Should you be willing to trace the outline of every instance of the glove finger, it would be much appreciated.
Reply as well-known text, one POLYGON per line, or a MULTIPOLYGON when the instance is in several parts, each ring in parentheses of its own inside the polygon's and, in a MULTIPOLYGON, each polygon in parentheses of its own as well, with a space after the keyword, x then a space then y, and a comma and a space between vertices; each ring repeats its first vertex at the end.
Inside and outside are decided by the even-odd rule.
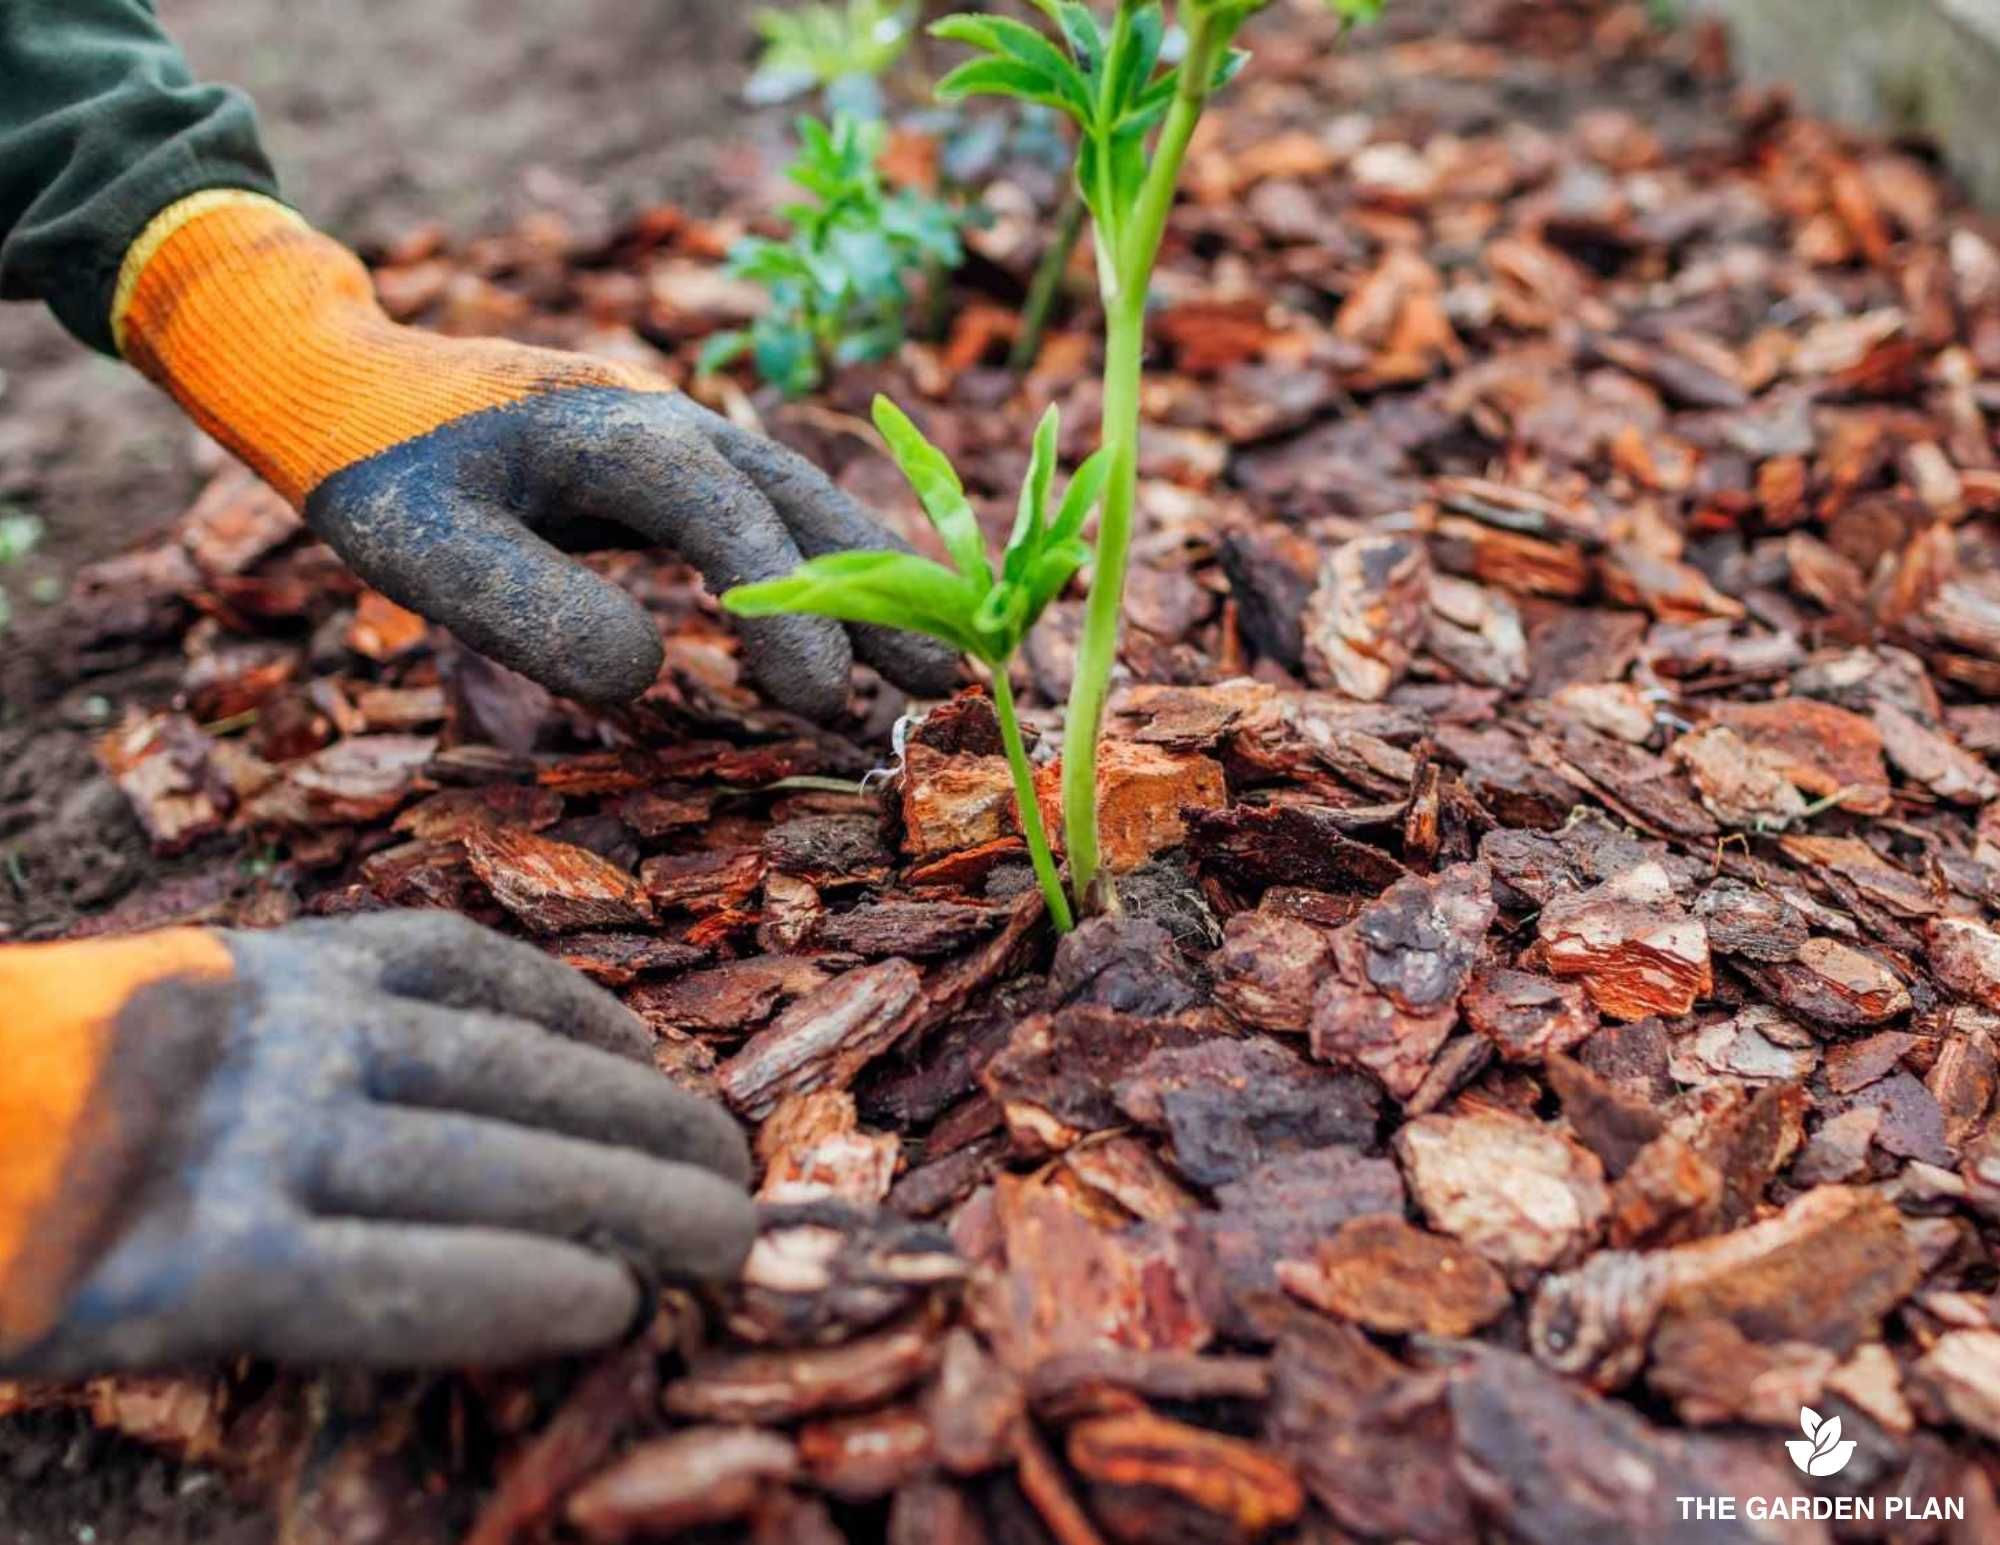
POLYGON ((493 1228, 575 1241, 608 1242, 660 1279, 719 1282, 735 1275, 756 1232, 755 1208, 744 1189, 703 1169, 654 1158, 641 1152, 450 1112, 419 1112, 377 1105, 347 1116, 312 1186, 307 1202, 318 1214, 456 1227, 493 1228))
MULTIPOLYGON (((911 550, 909 544, 877 522, 854 497, 840 488, 806 458, 775 441, 747 430, 685 398, 676 398, 675 410, 708 439, 731 465, 753 481, 777 511, 801 551, 809 557, 845 550, 911 550)), ((922 635, 876 626, 851 626, 855 653, 894 683, 923 698, 948 696, 960 683, 963 674, 959 657, 944 644, 922 635)))
POLYGON ((654 1037, 641 1020, 603 989, 531 945, 493 932, 456 913, 404 909, 333 920, 306 920, 269 933, 231 933, 227 938, 243 975, 257 969, 264 980, 278 985, 298 975, 298 950, 301 946, 351 960, 354 971, 386 993, 447 1008, 488 1011, 535 1023, 554 1035, 651 1066, 654 1037))
MULTIPOLYGON (((802 553, 776 511, 755 485, 698 435, 689 432, 670 413, 677 398, 645 396, 622 400, 591 420, 588 455, 574 454, 547 463, 554 487, 551 513, 566 519, 613 520, 654 543, 670 547, 698 569, 711 592, 719 595, 734 585, 788 575, 802 562, 802 553)), ((837 717, 847 704, 852 653, 844 630, 838 623, 810 615, 738 620, 737 625, 752 672, 768 696, 787 708, 820 721, 837 717)))
POLYGON ((589 1047, 561 1042, 523 1020, 402 1003, 371 1017, 362 1034, 368 1049, 366 1088, 372 1099, 396 1106, 456 1112, 611 1146, 622 1146, 664 1160, 700 1166, 739 1186, 750 1177, 748 1150, 740 1129, 722 1108, 675 1087, 663 1074, 589 1047))
POLYGON ((569 1243, 496 1229, 431 1227, 337 1219, 310 1223, 285 1308, 257 1333, 240 1338, 233 1349, 288 1361, 403 1368, 511 1363, 575 1354, 615 1341, 634 1327, 644 1304, 636 1274, 618 1259, 569 1243))
POLYGON ((306 500, 307 521, 360 577, 389 598, 448 628, 463 642, 562 695, 594 703, 627 703, 651 686, 660 668, 663 650, 654 624, 633 598, 529 531, 500 504, 438 475, 436 456, 402 456, 393 451, 331 477, 306 500))

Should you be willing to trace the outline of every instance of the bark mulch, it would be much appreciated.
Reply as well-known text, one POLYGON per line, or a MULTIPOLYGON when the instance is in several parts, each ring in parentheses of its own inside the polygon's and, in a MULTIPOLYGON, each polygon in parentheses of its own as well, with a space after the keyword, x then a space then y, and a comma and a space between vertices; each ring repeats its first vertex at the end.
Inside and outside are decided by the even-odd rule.
MULTIPOLYGON (((1731 87, 1715 34, 1655 32, 1638 5, 1484 3, 1336 49, 1314 10, 1281 8, 1197 148, 1157 282, 1137 556, 1103 794, 1125 911, 1054 942, 1027 872, 991 712, 976 688, 922 716, 868 679, 845 726, 815 730, 759 703, 712 601, 658 554, 600 558, 659 618, 668 667, 639 706, 607 716, 554 700, 364 591, 246 474, 225 469, 165 542, 98 567, 70 606, 74 662, 165 641, 186 659, 172 703, 131 707, 97 749, 160 853, 191 855, 87 924, 99 932, 195 918, 246 926, 389 906, 451 907, 530 938, 618 993, 656 1030, 663 1075, 723 1100, 754 1129, 767 1225, 741 1285, 707 1300, 670 1292, 647 1339, 580 1368, 390 1382, 284 1375, 102 1383, 81 1394, 101 1420, 284 1488, 297 1538, 502 1541, 647 1539, 698 1529, 761 1541, 1664 1541, 2000 1539, 2000 1135, 2000 774, 2000 249, 1918 153, 1852 137, 1731 87), (1874 1521, 1690 1521, 1677 1498, 1715 1496, 1874 1511, 1874 1521), (1806 1476, 1785 1455, 1824 1421, 1853 1456, 1837 1475, 1806 1476), (1961 1522, 1890 1522, 1932 1497, 1961 1500, 1961 1522)), ((949 295, 944 336, 791 407, 729 382, 708 397, 805 449, 920 542, 921 522, 859 415, 886 388, 958 459, 999 536, 1039 410, 1061 400, 1073 452, 1089 447, 1096 395, 1088 281, 1023 382, 1000 365, 1059 191, 1046 169, 1001 159, 976 174, 996 215, 949 295)), ((377 264, 385 302, 406 319, 640 357, 685 380, 702 338, 752 306, 718 260, 754 218, 659 208, 590 243, 550 218, 470 244, 419 231, 377 264)), ((1067 598, 1034 639, 1018 681, 1052 754, 1081 604, 1067 598)), ((937 147, 909 129, 895 165, 921 176, 937 147)))

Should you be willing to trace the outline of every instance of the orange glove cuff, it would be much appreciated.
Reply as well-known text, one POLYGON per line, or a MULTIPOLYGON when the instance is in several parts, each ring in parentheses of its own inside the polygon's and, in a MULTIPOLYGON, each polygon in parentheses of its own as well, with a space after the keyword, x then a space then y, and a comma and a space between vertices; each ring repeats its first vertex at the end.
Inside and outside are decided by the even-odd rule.
POLYGON ((255 469, 296 507, 331 474, 472 413, 575 386, 613 386, 636 390, 670 390, 666 383, 634 367, 492 339, 450 339, 393 323, 378 306, 368 272, 356 257, 284 206, 259 194, 211 189, 182 200, 156 216, 125 257, 113 305, 113 335, 123 356, 169 392, 203 428, 255 469))
POLYGON ((218 935, 194 929, 176 929, 133 937, 61 944, 0 946, 0 1348, 28 1338, 48 1324, 87 1225, 81 1215, 105 1203, 89 1157, 94 1147, 115 1148, 101 1123, 117 1119, 99 1096, 111 1055, 118 1013, 137 991, 168 978, 226 979, 233 974, 233 960, 218 935))

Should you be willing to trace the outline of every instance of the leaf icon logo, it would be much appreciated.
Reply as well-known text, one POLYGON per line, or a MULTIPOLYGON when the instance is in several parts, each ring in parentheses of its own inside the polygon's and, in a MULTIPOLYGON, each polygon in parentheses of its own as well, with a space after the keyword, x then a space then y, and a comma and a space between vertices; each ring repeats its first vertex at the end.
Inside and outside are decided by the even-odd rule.
POLYGON ((1815 1477, 1836 1475, 1847 1465, 1857 1445, 1855 1440, 1841 1440, 1841 1421, 1837 1416, 1823 1419, 1809 1407, 1802 1407, 1800 1420, 1805 1439, 1787 1440, 1786 1447, 1798 1470, 1815 1477))

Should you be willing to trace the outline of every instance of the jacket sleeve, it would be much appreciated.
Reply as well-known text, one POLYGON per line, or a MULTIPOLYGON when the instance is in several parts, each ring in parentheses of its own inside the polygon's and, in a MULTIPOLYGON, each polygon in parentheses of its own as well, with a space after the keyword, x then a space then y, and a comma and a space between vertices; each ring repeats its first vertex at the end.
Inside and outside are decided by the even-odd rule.
POLYGON ((96 350, 115 353, 109 312, 123 256, 154 214, 192 193, 211 188, 237 188, 276 196, 276 179, 259 141, 249 99, 233 88, 197 84, 177 46, 161 31, 150 0, 0 0, 0 298, 44 300, 69 330, 96 350))

